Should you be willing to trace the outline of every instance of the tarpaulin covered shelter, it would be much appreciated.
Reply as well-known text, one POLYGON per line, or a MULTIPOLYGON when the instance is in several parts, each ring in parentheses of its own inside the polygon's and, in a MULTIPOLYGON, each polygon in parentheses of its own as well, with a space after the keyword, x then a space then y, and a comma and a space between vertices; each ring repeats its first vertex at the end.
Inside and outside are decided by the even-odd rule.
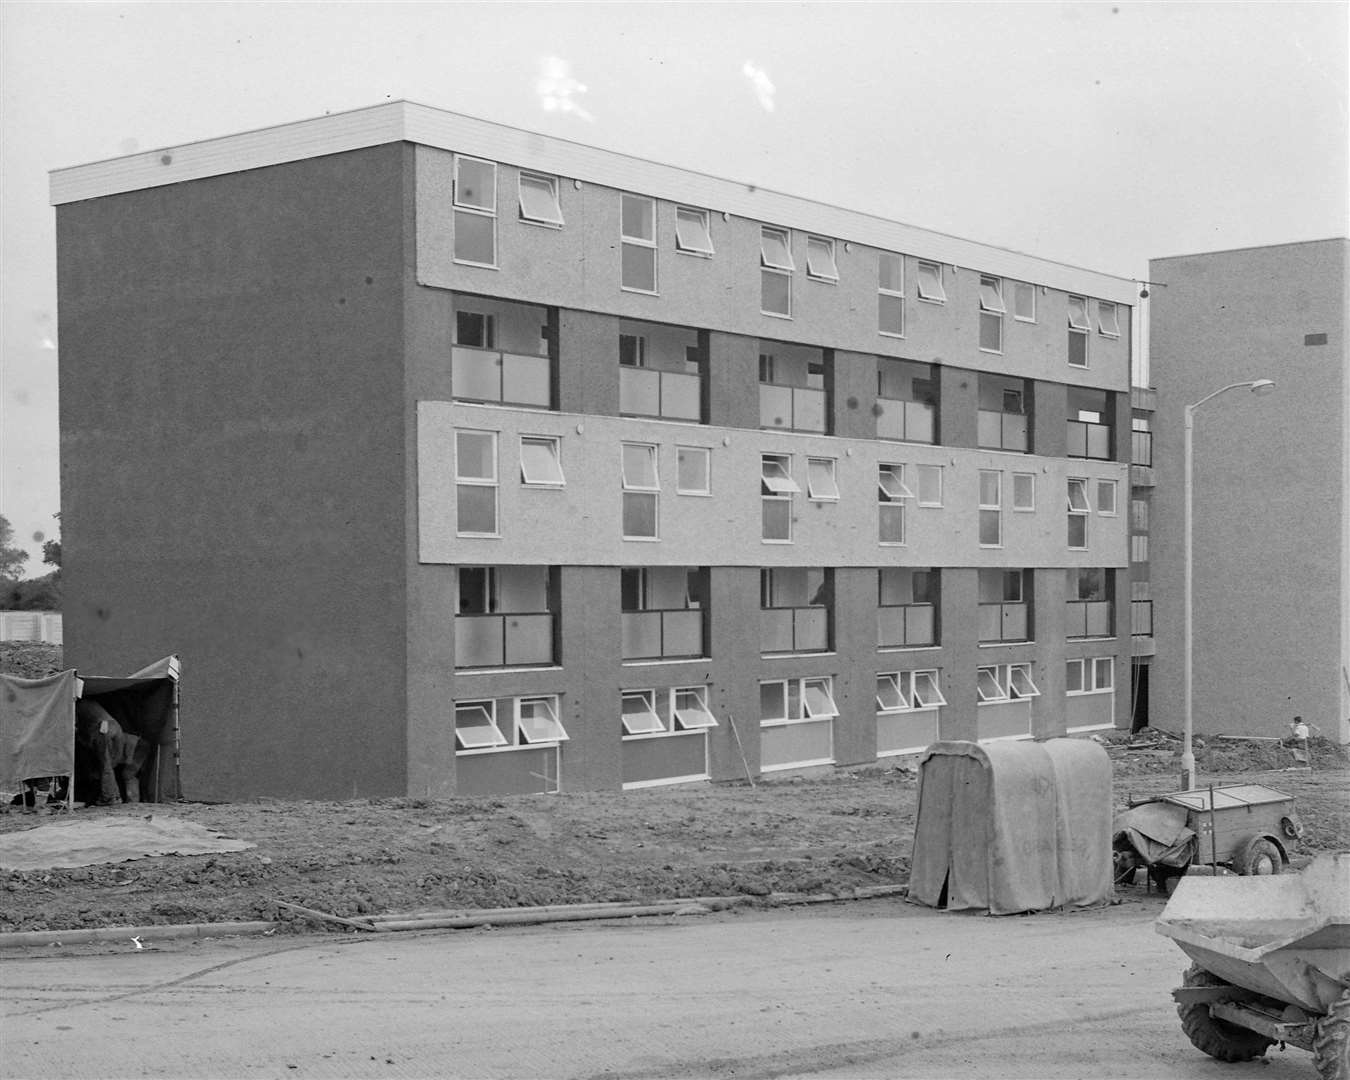
POLYGON ((0 674, 0 791, 21 792, 26 781, 49 777, 70 777, 69 798, 89 803, 121 801, 167 801, 180 797, 179 762, 179 659, 171 655, 126 677, 82 676, 74 669, 34 680, 0 674))
POLYGON ((1012 914, 1068 906, 1087 906, 1107 902, 1113 893, 1111 764, 1104 748, 1094 741, 1060 738, 1043 741, 939 742, 927 748, 920 761, 917 817, 909 891, 911 901, 951 909, 986 909, 992 914, 1012 914))

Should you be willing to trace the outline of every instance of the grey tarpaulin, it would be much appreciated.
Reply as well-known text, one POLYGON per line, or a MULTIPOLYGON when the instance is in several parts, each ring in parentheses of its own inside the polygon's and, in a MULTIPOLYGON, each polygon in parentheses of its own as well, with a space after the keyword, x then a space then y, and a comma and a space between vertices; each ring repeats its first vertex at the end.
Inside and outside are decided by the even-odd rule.
POLYGON ((39 679, 26 679, 0 674, 0 791, 20 792, 23 781, 40 777, 73 775, 75 738, 74 703, 79 694, 79 681, 74 670, 39 679))

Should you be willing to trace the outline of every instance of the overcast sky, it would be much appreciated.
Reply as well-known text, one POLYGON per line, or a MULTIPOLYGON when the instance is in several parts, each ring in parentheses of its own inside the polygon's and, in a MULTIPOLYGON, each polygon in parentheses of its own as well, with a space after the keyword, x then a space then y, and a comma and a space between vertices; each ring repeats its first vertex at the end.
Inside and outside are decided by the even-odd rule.
POLYGON ((1346 3, 753 3, 749 4, 279 3, 28 4, 0 2, 0 345, 0 510, 32 554, 28 576, 41 574, 39 534, 54 535, 59 506, 54 212, 48 203, 48 170, 402 98, 815 199, 1117 275, 1142 279, 1153 257, 1347 235, 1347 11, 1346 3))

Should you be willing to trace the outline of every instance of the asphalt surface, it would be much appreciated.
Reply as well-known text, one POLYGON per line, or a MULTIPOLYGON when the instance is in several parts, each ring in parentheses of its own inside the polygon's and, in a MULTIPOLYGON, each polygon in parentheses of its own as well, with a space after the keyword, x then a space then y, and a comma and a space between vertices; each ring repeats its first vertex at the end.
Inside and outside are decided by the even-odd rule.
POLYGON ((928 911, 895 899, 769 911, 486 930, 167 942, 138 950, 129 942, 6 951, 0 983, 0 1074, 7 1078, 128 1077, 322 1077, 607 1078, 641 1080, 675 1077, 1041 1078, 1202 1078, 1315 1080, 1310 1054, 1272 1048, 1266 1062, 1226 1067, 1189 1046, 1169 995, 1187 962, 1178 947, 1152 929, 1163 903, 1154 895, 1087 912, 1000 918, 928 911))

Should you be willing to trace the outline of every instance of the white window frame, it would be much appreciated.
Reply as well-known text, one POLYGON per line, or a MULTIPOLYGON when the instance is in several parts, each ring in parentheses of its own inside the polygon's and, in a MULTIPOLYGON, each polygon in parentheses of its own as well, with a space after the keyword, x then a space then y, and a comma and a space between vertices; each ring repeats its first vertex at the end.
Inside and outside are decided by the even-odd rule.
POLYGON ((978 510, 981 516, 980 520, 977 524, 977 534, 980 538, 979 546, 986 549, 1001 548, 1003 544, 1002 521, 1002 471, 980 469, 977 476, 978 494, 978 510), (978 528, 985 512, 993 512, 997 514, 998 528, 998 540, 993 543, 986 543, 982 537, 983 530, 978 528), (996 478, 996 502, 986 502, 984 494, 984 480, 987 475, 996 478))
POLYGON ((559 700, 557 695, 528 695, 515 698, 513 702, 513 718, 515 726, 516 745, 525 746, 550 746, 568 740, 568 735, 558 717, 558 708, 559 700), (528 721, 523 717, 526 704, 532 705, 539 704, 545 707, 546 715, 542 721, 543 731, 531 733, 527 728, 528 721))
POLYGON ((1004 337, 1004 319, 1006 308, 1003 297, 1003 278, 986 275, 981 275, 979 281, 979 304, 981 324, 982 329, 985 316, 989 316, 996 320, 998 331, 998 347, 988 347, 981 343, 979 347, 980 351, 999 354, 1003 353, 1004 337))
POLYGON ((838 501, 840 497, 837 479, 837 459, 824 457, 807 457, 807 498, 813 501, 838 501))
POLYGON ((791 505, 795 494, 800 493, 800 488, 791 476, 792 456, 784 454, 761 454, 761 501, 785 502, 789 505, 788 520, 788 535, 784 537, 764 537, 761 530, 761 541, 767 543, 791 543, 793 534, 791 505))
POLYGON ((1070 334, 1076 334, 1081 336, 1083 340, 1083 360, 1081 364, 1074 363, 1072 359, 1068 360, 1069 366, 1085 369, 1090 366, 1090 352, 1087 340, 1091 330, 1091 326, 1088 314, 1087 298, 1071 294, 1068 297, 1068 329, 1070 334))
POLYGON ((890 713, 920 711, 939 708, 948 704, 940 689, 939 673, 937 669, 920 669, 920 670, 885 673, 878 673, 876 699, 879 712, 890 713), (888 682, 893 689, 900 705, 888 706, 882 700, 882 682, 888 682))
POLYGON ((897 253, 882 251, 878 253, 878 333, 884 336, 895 338, 904 338, 906 331, 906 307, 904 287, 904 256, 897 253), (883 297, 899 301, 900 327, 899 331, 881 329, 880 309, 883 297), (897 270, 896 279, 898 288, 887 288, 882 285, 882 265, 885 260, 893 260, 897 270))
POLYGON ((1086 550, 1089 545, 1089 522, 1091 507, 1088 497, 1088 488, 1089 482, 1088 478, 1068 477, 1067 482, 1066 498, 1067 516, 1070 524, 1076 519, 1081 523, 1082 533, 1082 544, 1068 543, 1069 548, 1073 550, 1086 550))
POLYGON ((763 303, 763 290, 761 286, 761 299, 760 308, 761 314, 779 318, 791 318, 793 310, 792 282, 795 266, 791 252, 791 231, 773 226, 761 225, 760 249, 761 253, 761 284, 764 274, 771 274, 787 278, 788 293, 787 311, 766 310, 763 303), (771 253, 765 242, 771 239, 782 245, 781 258, 777 251, 771 253))
POLYGON ((500 470, 498 458, 499 446, 499 432, 477 429, 456 429, 455 478, 457 492, 460 487, 490 487, 493 491, 493 514, 495 529, 490 532, 459 530, 458 504, 456 510, 456 536, 500 537, 500 470), (488 477, 464 476, 460 471, 460 460, 459 439, 460 435, 472 435, 487 436, 491 445, 492 476, 488 477))
POLYGON ((948 704, 940 689, 940 675, 938 669, 922 669, 912 672, 912 684, 913 704, 914 710, 927 709, 934 709, 948 704))
POLYGON ((669 704, 671 720, 671 730, 677 732, 705 731, 719 726, 708 705, 708 689, 706 685, 695 686, 673 687, 669 693, 669 704), (682 708, 680 702, 681 695, 693 696, 694 708, 687 705, 682 708))
POLYGON ((1102 479, 1096 479, 1096 499, 1095 503, 1096 511, 1100 516, 1114 517, 1118 515, 1118 486, 1116 480, 1102 479), (1106 491, 1110 491, 1109 506, 1104 507, 1102 497, 1106 491))
POLYGON ((520 218, 523 222, 557 228, 564 224, 560 203, 560 185, 558 177, 521 170, 518 179, 518 202, 520 218), (535 194, 527 200, 527 188, 535 194), (532 201, 536 203, 532 208, 528 203, 532 201))
POLYGON ((621 691, 621 724, 624 738, 658 735, 667 733, 666 725, 657 711, 655 705, 655 691, 650 689, 621 691), (640 700, 645 707, 643 711, 635 712, 631 724, 629 714, 626 709, 629 699, 640 700))
POLYGON ((1066 695, 1077 696, 1091 694, 1105 694, 1114 692, 1114 657, 1087 657, 1066 660, 1066 695), (1079 689, 1068 689, 1070 681, 1068 672, 1076 667, 1079 672, 1079 689), (1105 681, 1100 677, 1103 670, 1107 673, 1105 681))
POLYGON ((565 485, 565 477, 562 466, 561 455, 561 436, 522 435, 520 437, 520 467, 522 484, 529 486, 552 487, 561 487, 565 485), (538 463, 544 470, 544 475, 531 475, 531 464, 527 463, 526 444, 547 448, 547 459, 538 463))
POLYGON ((1097 300, 1098 330, 1103 337, 1119 338, 1121 333, 1118 310, 1118 305, 1114 302, 1097 300))
POLYGON ((1012 488, 1012 511, 1017 512, 1035 512, 1035 500, 1036 474, 1027 472, 1014 472, 1012 488), (1020 498, 1019 494, 1026 494, 1028 498, 1020 498), (1023 488, 1024 492, 1019 492, 1019 486, 1023 488))
POLYGON ((655 495, 654 534, 651 536, 631 536, 623 534, 624 540, 654 541, 660 539, 660 497, 659 446, 655 444, 632 442, 624 442, 620 443, 621 449, 620 458, 622 491, 626 493, 655 495), (635 481, 631 482, 627 474, 625 451, 630 448, 636 449, 641 448, 648 451, 651 465, 652 482, 649 486, 635 481))
POLYGON ((944 466, 920 463, 915 466, 917 477, 917 489, 916 504, 921 507, 942 507, 944 503, 944 466), (936 494, 934 498, 934 477, 936 494))
POLYGON ((1034 324, 1036 320, 1036 286, 1027 282, 1013 281, 1013 312, 1015 320, 1034 324), (1029 304, 1030 314, 1023 314, 1025 305, 1021 304, 1022 298, 1029 298, 1029 304))
POLYGON ((647 295, 659 295, 659 262, 657 250, 657 207, 655 198, 624 191, 621 195, 620 222, 620 240, 621 248, 626 247, 640 248, 651 252, 652 273, 652 288, 648 289, 623 283, 622 253, 621 249, 620 277, 621 290, 647 295), (646 237, 628 234, 624 230, 622 206, 625 199, 644 202, 650 207, 651 237, 646 237))
POLYGON ((497 173, 498 167, 496 162, 468 155, 454 154, 452 208, 455 215, 462 213, 490 219, 492 223, 492 241, 493 257, 491 262, 482 262, 477 260, 462 258, 452 252, 453 260, 458 263, 496 269, 498 252, 496 240, 497 196, 497 173), (491 167, 490 205, 466 201, 462 197, 463 187, 460 180, 460 167, 464 161, 491 167))
POLYGON ((676 493, 681 495, 698 496, 711 496, 711 448, 683 445, 676 445, 676 493), (686 458, 702 457, 702 487, 685 487, 680 464, 686 458))
POLYGON ((509 746, 510 742, 501 730, 496 718, 496 701, 491 699, 456 701, 454 706, 456 753, 480 752, 509 746), (482 712, 488 724, 474 726, 484 730, 485 736, 472 743, 465 742, 459 722, 459 715, 461 710, 482 712))
POLYGON ((760 686, 779 685, 783 687, 784 715, 777 717, 761 717, 760 724, 764 727, 816 722, 837 718, 839 714, 833 693, 833 675, 794 678, 761 680, 760 686), (817 690, 824 699, 824 708, 817 713, 808 701, 808 689, 817 690), (794 697, 788 689, 795 684, 797 715, 790 715, 790 703, 794 697))
POLYGON ((807 275, 809 279, 838 284, 839 274, 836 257, 835 241, 830 238, 808 234, 806 239, 807 255, 807 275))
POLYGON ((897 463, 883 463, 878 464, 878 543, 887 546, 899 546, 907 543, 906 500, 914 498, 914 494, 904 482, 904 465, 897 463), (881 539, 883 530, 882 523, 887 510, 891 511, 893 516, 899 518, 900 539, 881 539))
POLYGON ((711 214, 706 210, 683 206, 676 206, 676 250, 681 253, 706 258, 712 257, 715 251, 711 235, 711 214))
POLYGON ((943 279, 943 264, 920 259, 916 279, 916 290, 919 300, 931 303, 945 303, 947 299, 943 279))
POLYGON ((1033 681, 1030 663, 1012 663, 1008 664, 981 666, 977 669, 977 694, 979 704, 1027 700, 1041 693, 1033 681))
POLYGON ((1022 700, 1041 695, 1041 692, 1035 684, 1031 674, 1031 665, 1027 663, 1014 663, 1008 665, 1008 692, 1011 700, 1022 700))

